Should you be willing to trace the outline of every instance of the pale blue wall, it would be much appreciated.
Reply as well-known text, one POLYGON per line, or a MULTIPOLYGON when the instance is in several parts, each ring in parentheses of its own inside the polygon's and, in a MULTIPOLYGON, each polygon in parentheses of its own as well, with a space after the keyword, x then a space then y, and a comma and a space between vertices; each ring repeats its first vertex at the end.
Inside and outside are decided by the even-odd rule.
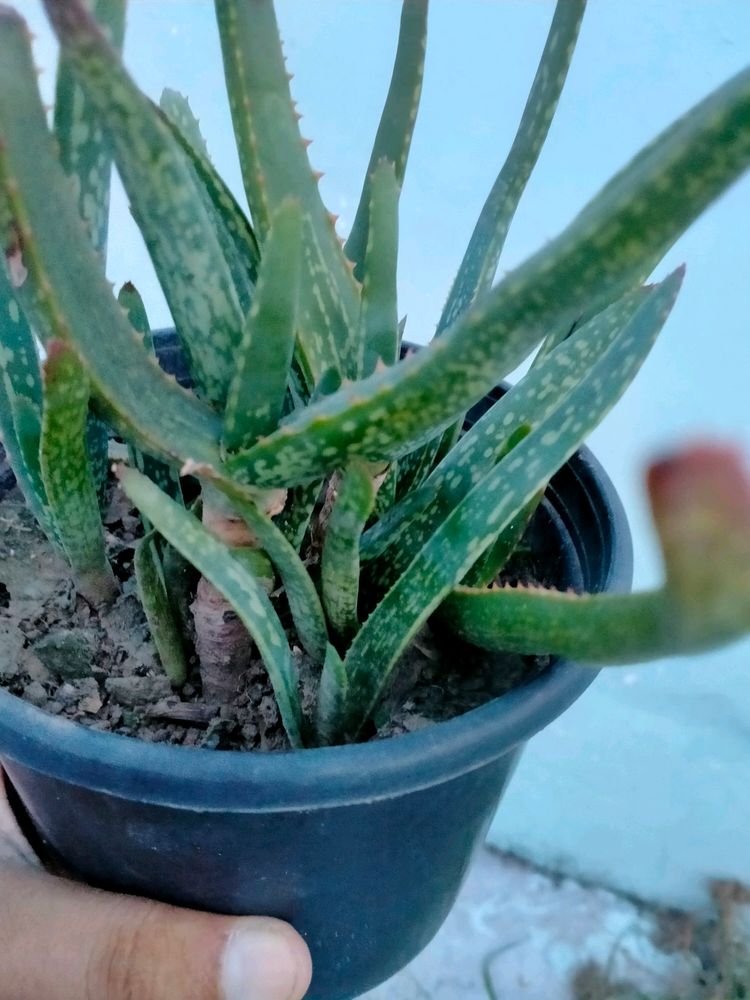
MULTIPOLYGON (((492 832, 495 843, 653 898, 688 904, 703 900, 701 881, 708 873, 750 878, 750 643, 707 657, 608 674, 528 751, 492 832)), ((591 0, 576 59, 551 136, 510 236, 503 267, 511 267, 557 231, 631 154, 691 103, 750 60, 750 2, 734 0, 591 0)), ((553 8, 540 0, 434 0, 424 102, 404 193, 402 217, 401 302, 411 339, 427 340, 477 213, 513 133, 553 8)), ((745 179, 692 229, 657 273, 685 259, 689 270, 683 294, 654 353, 627 397, 591 441, 623 494, 636 533, 638 583, 651 583, 659 576, 638 478, 646 458, 676 440, 699 433, 740 439, 750 454, 750 249, 750 181, 745 179)), ((322 187, 344 233, 352 214, 387 81, 399 10, 396 0, 287 0, 279 6, 287 48, 314 163, 327 172, 322 187)), ((221 69, 211 6, 206 0, 133 0, 128 58, 140 83, 156 97, 165 82, 188 93, 201 119, 216 162, 239 190, 228 117, 221 95, 221 69)), ((110 271, 117 283, 131 277, 143 288, 156 326, 169 320, 121 196, 115 202, 110 271)), ((53 52, 35 0, 21 3, 39 33, 39 62, 51 69, 53 52)))

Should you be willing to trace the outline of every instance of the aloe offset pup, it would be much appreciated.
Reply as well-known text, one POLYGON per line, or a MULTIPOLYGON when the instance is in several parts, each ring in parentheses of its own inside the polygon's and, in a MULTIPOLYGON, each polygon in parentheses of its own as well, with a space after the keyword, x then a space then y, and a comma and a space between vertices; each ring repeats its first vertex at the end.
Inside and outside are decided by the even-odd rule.
POLYGON ((729 642, 750 629, 750 488, 739 457, 727 450, 694 449, 652 468, 648 484, 667 569, 663 589, 636 595, 576 595, 495 583, 518 546, 552 475, 567 461, 631 383, 668 317, 684 276, 681 268, 657 284, 643 284, 677 236, 750 165, 750 69, 721 86, 642 151, 558 237, 492 287, 507 230, 546 136, 570 63, 586 3, 560 0, 517 135, 480 216, 431 344, 402 360, 396 286, 398 204, 422 84, 427 22, 427 0, 405 0, 393 76, 352 230, 343 246, 321 199, 290 88, 271 0, 215 0, 227 85, 251 221, 215 171, 187 101, 167 90, 158 108, 138 90, 120 61, 124 0, 45 0, 62 48, 53 134, 40 101, 27 29, 13 10, 0 9, 0 225, 6 264, 0 271, 0 432, 18 481, 40 526, 69 561, 80 594, 94 605, 114 601, 119 587, 107 560, 99 510, 107 479, 107 427, 129 444, 129 462, 117 468, 120 485, 143 517, 144 531, 135 559, 139 591, 164 668, 177 688, 188 672, 179 614, 180 558, 201 574, 190 604, 206 699, 231 699, 255 644, 267 668, 291 746, 302 747, 363 739, 400 658, 422 626, 435 615, 460 638, 492 650, 563 654, 586 664, 631 662, 729 642), (157 364, 143 303, 131 284, 115 297, 103 271, 110 161, 115 161, 171 309, 194 389, 181 388, 157 364), (464 434, 464 412, 539 347, 530 372, 464 434), (317 705, 303 713, 294 644, 297 640, 319 672, 317 705), (185 503, 180 476, 200 483, 200 498, 185 503))

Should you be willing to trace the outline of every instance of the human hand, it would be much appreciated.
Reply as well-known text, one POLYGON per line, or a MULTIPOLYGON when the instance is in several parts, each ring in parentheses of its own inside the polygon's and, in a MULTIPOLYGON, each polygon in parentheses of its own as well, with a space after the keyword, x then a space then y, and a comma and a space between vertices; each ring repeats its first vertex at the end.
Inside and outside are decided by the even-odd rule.
POLYGON ((311 962, 306 943, 289 925, 268 917, 231 918, 190 911, 142 899, 95 890, 46 873, 17 825, 6 796, 0 770, 0 1000, 238 1000, 301 1000, 310 984, 311 962))

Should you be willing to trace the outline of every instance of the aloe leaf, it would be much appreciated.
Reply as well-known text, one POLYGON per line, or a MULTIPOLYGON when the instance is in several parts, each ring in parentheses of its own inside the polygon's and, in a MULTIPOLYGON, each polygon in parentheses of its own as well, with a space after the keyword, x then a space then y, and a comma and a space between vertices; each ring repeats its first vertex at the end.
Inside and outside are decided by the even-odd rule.
MULTIPOLYGON (((141 450, 133 445, 129 445, 129 461, 143 472, 174 499, 183 502, 178 471, 174 466, 141 450)), ((143 300, 132 282, 125 282, 118 294, 118 302, 125 311, 132 328, 142 339, 144 345, 150 354, 155 357, 153 335, 143 300)), ((146 531, 150 530, 148 525, 145 525, 146 531)))
POLYGON ((471 568, 462 582, 466 586, 477 588, 486 586, 493 582, 519 546, 536 510, 544 497, 544 489, 540 490, 525 507, 521 509, 499 536, 494 543, 471 568))
POLYGON ((40 471, 38 450, 42 416, 42 387, 36 342, 26 317, 20 306, 5 268, 0 266, 0 434, 19 486, 36 519, 50 540, 56 542, 54 524, 46 504, 46 495, 40 471))
POLYGON ((133 329, 142 339, 144 345, 151 354, 155 354, 152 332, 145 306, 139 292, 132 282, 124 282, 118 294, 118 302, 125 311, 128 319, 133 329))
POLYGON ((314 482, 305 486, 293 488, 289 491, 286 505, 281 514, 276 517, 275 522, 295 551, 299 552, 304 540, 317 499, 321 491, 322 483, 314 482))
POLYGON ((31 328, 16 298, 4 269, 0 267, 0 434, 17 482, 32 513, 47 537, 55 545, 60 545, 55 524, 47 502, 47 495, 39 463, 39 441, 42 430, 42 383, 39 367, 39 357, 31 328))
POLYGON ((368 239, 364 258, 361 315, 361 342, 364 355, 362 374, 368 375, 375 371, 377 364, 394 365, 398 359, 399 348, 398 337, 397 277, 398 229, 398 210, 399 188, 393 164, 385 160, 378 163, 372 176, 368 239))
POLYGON ((403 574, 366 621, 352 643, 344 660, 349 682, 349 693, 344 734, 355 737, 375 708, 396 661, 422 625, 523 506, 527 504, 608 412, 633 378, 670 311, 682 279, 682 269, 671 276, 643 302, 627 330, 557 409, 530 433, 475 486, 462 499, 431 535, 403 574))
POLYGON ((342 386, 342 378, 338 370, 329 367, 323 374, 319 380, 315 385, 308 402, 312 404, 322 399, 335 393, 342 386))
POLYGON ((384 159, 393 163, 398 187, 402 187, 421 95, 427 37, 428 0, 403 0, 398 44, 390 86, 376 135, 360 199, 350 234, 344 249, 346 255, 355 265, 355 276, 362 281, 364 274, 364 260, 369 238, 372 199, 371 186, 377 165, 384 159))
POLYGON ((396 498, 396 489, 398 478, 398 464, 394 462, 389 465, 382 482, 377 491, 373 513, 376 518, 382 518, 394 505, 396 498))
POLYGON ((174 127, 179 133, 186 148, 190 150, 195 157, 210 161, 209 151, 198 120, 193 112, 188 97, 171 88, 164 88, 158 105, 174 127))
POLYGON ((0 236, 8 249, 5 262, 14 275, 16 295, 36 331, 73 344, 96 393, 106 401, 106 415, 117 427, 124 427, 148 450, 181 463, 189 458, 218 465, 219 420, 206 406, 164 374, 146 352, 114 298, 79 217, 68 182, 58 161, 39 96, 26 26, 17 14, 4 7, 0 16, 0 41, 4 55, 0 63, 0 236))
POLYGON ((46 506, 46 497, 39 467, 38 449, 42 416, 42 388, 37 350, 32 331, 14 293, 4 268, 0 268, 0 431, 10 462, 23 493, 43 529, 54 539, 54 534, 46 506))
MULTIPOLYGON (((441 335, 479 298, 490 289, 513 217, 541 152, 555 113, 570 65, 586 6, 586 0, 558 0, 546 42, 513 145, 484 204, 438 323, 435 336, 441 335)), ((411 460, 414 468, 406 488, 412 488, 422 482, 434 465, 442 443, 449 447, 457 440, 463 419, 459 419, 451 429, 427 442, 420 450, 418 460, 411 460)))
POLYGON ((257 439, 272 432, 277 426, 283 410, 295 342, 301 263, 301 215, 299 203, 288 199, 276 212, 265 245, 254 302, 246 320, 228 395, 224 419, 223 445, 226 450, 232 451, 247 447, 257 439))
POLYGON ((531 367, 535 367, 542 363, 549 353, 572 334, 578 326, 578 322, 574 323, 575 324, 562 326, 552 330, 543 340, 532 362, 531 367))
POLYGON ((316 735, 320 745, 327 745, 335 742, 342 729, 345 716, 348 681, 343 662, 337 650, 329 644, 327 649, 319 686, 316 719, 316 735))
POLYGON ((166 123, 132 81, 85 6, 84 0, 47 0, 45 7, 73 73, 99 115, 109 141, 137 223, 143 235, 187 355, 197 389, 213 403, 224 404, 243 318, 233 280, 218 237, 215 218, 206 203, 191 164, 166 123))
POLYGON ((89 397, 88 383, 76 356, 69 347, 58 341, 51 341, 43 368, 44 388, 44 406, 39 450, 41 470, 48 502, 62 546, 70 563, 77 587, 86 599, 95 604, 113 599, 119 589, 107 559, 95 485, 89 466, 85 439, 89 397))
POLYGON ((166 587, 154 537, 152 533, 140 540, 136 547, 134 565, 139 598, 144 609, 153 641, 166 674, 175 687, 181 686, 187 678, 187 662, 182 637, 182 627, 172 607, 166 587))
POLYGON ((352 463, 343 473, 338 483, 334 505, 328 522, 321 557, 321 573, 323 600, 326 612, 333 628, 340 637, 348 640, 357 630, 359 625, 357 612, 360 572, 359 544, 363 529, 373 509, 376 493, 371 471, 363 463, 352 463))
POLYGON ((183 636, 189 635, 193 624, 190 606, 196 583, 196 571, 189 562, 172 546, 161 538, 160 555, 161 569, 166 592, 169 596, 170 604, 183 636))
MULTIPOLYGON (((416 448, 400 457, 399 462, 399 473, 397 485, 397 499, 404 498, 419 488, 437 463, 437 456, 441 443, 447 440, 452 434, 453 427, 443 433, 439 433, 416 448)), ((459 419, 463 421, 463 413, 459 419)))
POLYGON ((276 577, 272 562, 264 552, 257 549, 242 547, 233 550, 233 556, 248 569, 263 587, 269 596, 273 593, 276 585, 276 577))
POLYGON ((563 89, 586 7, 586 0, 558 0, 542 56, 510 152, 497 177, 482 209, 437 327, 438 335, 447 329, 480 297, 488 291, 492 283, 511 222, 546 139, 563 89))
POLYGON ((298 675, 284 630, 264 588, 241 562, 234 558, 231 550, 217 539, 191 514, 173 501, 148 479, 136 470, 121 468, 118 473, 124 492, 154 526, 230 603, 254 640, 268 672, 275 693, 283 723, 292 747, 300 747, 302 718, 298 690, 298 675))
POLYGON ((376 559, 398 542, 400 535, 407 529, 409 522, 428 506, 434 495, 432 490, 423 486, 406 495, 364 532, 361 543, 360 554, 363 562, 368 562, 376 559))
POLYGON ((268 234, 273 213, 287 196, 299 198, 303 217, 303 280, 301 288, 299 346, 314 383, 331 367, 352 378, 357 368, 356 336, 360 294, 337 237, 333 220, 322 203, 315 174, 311 170, 291 96, 272 0, 255 0, 250 4, 237 0, 216 0, 215 5, 222 46, 225 74, 244 183, 253 220, 262 243, 268 234))
POLYGON ((54 523, 46 501, 46 496, 38 465, 38 456, 35 461, 20 441, 21 435, 14 417, 12 404, 6 392, 4 381, 0 378, 0 438, 17 483, 29 508, 50 542, 59 546, 59 541, 54 523))
POLYGON ((306 481, 345 464, 350 455, 377 462, 400 456, 447 426, 519 363, 551 328, 571 324, 584 314, 593 315, 644 279, 682 231, 750 165, 750 68, 716 90, 646 148, 596 196, 564 232, 509 275, 440 338, 394 367, 345 388, 290 419, 278 432, 231 461, 233 472, 259 485, 290 484, 306 481))
POLYGON ((107 501, 107 483, 110 465, 109 460, 109 448, 110 432, 108 424, 94 413, 90 411, 87 421, 85 441, 89 465, 95 486, 100 509, 104 511, 107 501))
POLYGON ((25 399, 41 421, 42 401, 42 386, 37 348, 31 328, 19 304, 5 270, 0 267, 0 377, 11 404, 19 398, 25 399))
POLYGON ((497 464, 519 433, 524 435, 547 419, 589 372, 592 366, 604 356, 631 320, 636 311, 653 290, 639 289, 628 294, 585 325, 541 366, 531 371, 492 406, 483 415, 446 456, 420 488, 407 495, 393 510, 384 526, 376 525, 363 538, 363 556, 370 560, 388 550, 387 559, 378 563, 372 573, 380 579, 393 581, 404 570, 439 521, 497 464))
POLYGON ((12 440, 22 457, 23 468, 29 477, 34 493, 41 502, 45 502, 46 494, 39 463, 39 445, 41 434, 41 414, 25 396, 16 395, 3 384, 3 397, 6 402, 3 422, 9 432, 8 437, 12 440))
POLYGON ((508 588, 482 591, 457 587, 440 608, 440 617, 459 637, 488 649, 563 655, 590 665, 616 665, 691 653, 735 640, 750 631, 750 482, 739 456, 732 450, 714 447, 696 447, 660 462, 649 471, 649 492, 666 571, 666 583, 658 590, 632 594, 577 595, 540 589, 508 588))
POLYGON ((250 500, 246 492, 227 480, 215 478, 212 470, 198 467, 192 471, 223 493, 246 523, 261 547, 275 566, 283 583, 289 607, 300 641, 311 658, 319 664, 323 661, 328 637, 324 614, 315 586, 297 551, 269 516, 250 500))
MULTIPOLYGON (((445 600, 438 612, 439 619, 453 634, 470 643, 487 649, 532 654, 538 653, 562 655, 590 665, 612 665, 653 658, 668 654, 667 635, 663 634, 667 608, 662 594, 656 591, 625 595, 578 595, 542 589, 506 588, 478 590, 463 586, 455 589, 445 600)), ((672 651, 676 652, 676 634, 672 639, 672 651)))
POLYGON ((46 493, 40 470, 38 453, 42 419, 41 400, 42 391, 35 345, 26 319, 12 293, 4 270, 0 267, 0 435, 14 475, 28 505, 42 529, 53 544, 59 544, 53 520, 47 504, 46 493))
POLYGON ((251 225, 236 199, 211 162, 200 128, 187 99, 176 91, 165 88, 160 99, 160 112, 191 162, 202 189, 202 194, 217 221, 217 234, 232 275, 242 311, 246 313, 251 305, 260 256, 257 240, 251 225))
MULTIPOLYGON (((106 257, 112 165, 111 151, 93 107, 77 82, 67 56, 63 51, 58 62, 55 99, 54 126, 62 167, 73 183, 79 212, 94 247, 104 261, 106 257)), ((89 417, 87 432, 87 447, 100 505, 105 505, 108 468, 109 427, 93 413, 89 417)), ((124 39, 126 0, 88 0, 93 14, 116 51, 121 52, 124 39)))
MULTIPOLYGON (((59 145, 60 160, 64 170, 74 181, 79 211, 85 223, 94 247, 104 256, 107 244, 112 158, 110 149, 93 106, 78 82, 67 54, 63 49, 58 64, 55 101, 54 129, 59 145)), ((90 4, 94 18, 106 33, 110 44, 117 52, 121 52, 124 39, 126 0, 93 0, 90 4)))

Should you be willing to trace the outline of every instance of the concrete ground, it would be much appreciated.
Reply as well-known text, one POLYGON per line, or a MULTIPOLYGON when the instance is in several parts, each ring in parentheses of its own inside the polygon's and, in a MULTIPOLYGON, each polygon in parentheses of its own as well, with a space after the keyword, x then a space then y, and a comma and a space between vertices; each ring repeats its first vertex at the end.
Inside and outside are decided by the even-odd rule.
POLYGON ((462 893, 447 922, 427 949, 396 977, 366 995, 366 1000, 581 1000, 583 994, 572 986, 582 967, 594 963, 606 970, 611 981, 630 982, 649 996, 670 997, 688 995, 694 983, 699 960, 689 951, 666 951, 654 944, 664 933, 663 919, 656 913, 602 888, 586 887, 570 879, 561 879, 535 870, 513 858, 485 848, 476 859, 462 893), (488 977, 491 989, 483 981, 488 977))

